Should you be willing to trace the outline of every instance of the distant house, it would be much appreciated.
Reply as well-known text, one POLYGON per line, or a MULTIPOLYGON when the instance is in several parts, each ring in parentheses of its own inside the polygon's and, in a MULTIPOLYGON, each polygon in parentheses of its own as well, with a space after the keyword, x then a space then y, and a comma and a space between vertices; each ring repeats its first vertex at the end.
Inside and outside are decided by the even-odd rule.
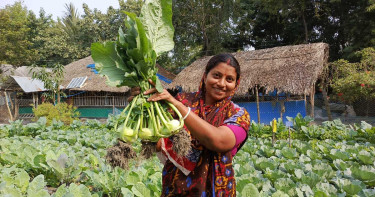
POLYGON ((20 116, 20 118, 32 116, 32 105, 36 105, 39 103, 39 99, 42 92, 47 91, 44 87, 44 83, 41 81, 36 79, 32 79, 29 67, 23 66, 16 68, 10 65, 1 65, 2 75, 3 80, 0 86, 1 93, 0 98, 0 106, 2 113, 0 118, 4 123, 4 120, 14 120, 20 116))
MULTIPOLYGON (((321 74, 328 60, 328 44, 322 43, 316 43, 312 44, 308 44, 278 47, 266 49, 249 51, 242 51, 233 54, 239 62, 241 66, 241 82, 234 99, 249 112, 252 120, 268 124, 273 119, 282 117, 285 121, 285 116, 294 116, 300 113, 303 115, 309 114, 313 117, 313 109, 308 113, 306 111, 314 108, 315 83, 321 74), (306 95, 310 101, 308 106, 306 95)), ((181 87, 183 91, 189 92, 198 90, 199 82, 204 72, 205 67, 208 61, 212 56, 208 56, 197 60, 180 72, 168 86, 168 88, 181 87)))
MULTIPOLYGON (((65 66, 64 80, 62 85, 65 87, 65 92, 68 96, 63 100, 77 107, 79 112, 81 113, 81 117, 94 118, 104 118, 108 117, 108 114, 117 114, 128 104, 127 101, 129 87, 120 87, 122 88, 108 86, 106 83, 106 78, 99 75, 95 68, 94 60, 90 56, 71 63, 65 66)), ((165 86, 172 81, 175 76, 158 65, 158 76, 161 81, 163 86, 165 86)))

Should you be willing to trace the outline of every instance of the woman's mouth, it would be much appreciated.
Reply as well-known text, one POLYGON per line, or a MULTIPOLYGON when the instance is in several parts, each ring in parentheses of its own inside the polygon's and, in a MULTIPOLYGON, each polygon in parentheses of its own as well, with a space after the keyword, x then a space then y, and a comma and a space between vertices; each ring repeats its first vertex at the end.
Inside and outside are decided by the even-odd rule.
POLYGON ((214 89, 216 93, 221 94, 225 93, 225 90, 216 88, 212 88, 214 89))

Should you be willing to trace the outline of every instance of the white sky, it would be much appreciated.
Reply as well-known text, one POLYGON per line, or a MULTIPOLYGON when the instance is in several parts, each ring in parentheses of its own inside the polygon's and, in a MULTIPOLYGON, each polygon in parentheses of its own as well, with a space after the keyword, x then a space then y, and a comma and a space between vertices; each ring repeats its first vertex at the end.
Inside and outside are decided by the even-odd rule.
MULTIPOLYGON (((24 6, 26 6, 28 10, 31 10, 38 16, 41 6, 47 14, 51 14, 54 19, 64 16, 64 12, 66 11, 65 4, 73 3, 75 7, 78 11, 79 15, 81 15, 85 12, 83 12, 82 4, 85 2, 92 11, 96 8, 102 12, 102 13, 106 13, 108 7, 111 6, 118 10, 119 6, 118 0, 22 0, 24 6)), ((12 5, 16 2, 21 0, 0 0, 0 9, 4 9, 6 5, 12 5)))

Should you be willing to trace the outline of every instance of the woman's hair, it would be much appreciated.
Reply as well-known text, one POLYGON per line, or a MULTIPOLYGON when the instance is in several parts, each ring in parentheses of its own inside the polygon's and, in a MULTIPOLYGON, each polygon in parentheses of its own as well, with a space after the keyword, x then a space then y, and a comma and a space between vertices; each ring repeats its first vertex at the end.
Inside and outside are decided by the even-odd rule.
POLYGON ((208 74, 210 70, 217 66, 220 63, 225 63, 235 68, 236 72, 237 75, 236 80, 238 80, 240 76, 240 66, 238 62, 235 57, 231 54, 227 53, 223 54, 219 54, 212 57, 208 62, 205 69, 205 74, 208 74))

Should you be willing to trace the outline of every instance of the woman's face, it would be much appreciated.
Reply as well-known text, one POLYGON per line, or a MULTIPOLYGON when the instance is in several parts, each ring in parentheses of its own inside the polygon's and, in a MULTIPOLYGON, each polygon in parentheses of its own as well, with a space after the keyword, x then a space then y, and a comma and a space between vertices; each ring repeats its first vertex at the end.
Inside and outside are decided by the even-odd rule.
POLYGON ((235 68, 225 63, 220 63, 217 65, 208 72, 204 79, 205 85, 205 104, 208 105, 214 104, 214 103, 223 99, 231 95, 235 88, 237 75, 235 68))

